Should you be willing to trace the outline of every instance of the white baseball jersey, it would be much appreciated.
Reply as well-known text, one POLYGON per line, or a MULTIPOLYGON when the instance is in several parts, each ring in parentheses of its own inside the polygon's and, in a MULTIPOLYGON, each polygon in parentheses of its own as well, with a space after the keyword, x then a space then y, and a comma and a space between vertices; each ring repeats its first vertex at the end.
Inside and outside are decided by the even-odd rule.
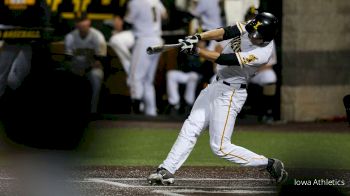
POLYGON ((127 12, 124 20, 129 23, 133 25, 133 32, 136 37, 153 37, 161 35, 161 14, 167 12, 160 0, 131 0, 128 5, 127 12))
POLYGON ((107 52, 107 45, 104 37, 102 33, 96 29, 92 27, 91 27, 87 36, 87 37, 83 38, 79 35, 79 31, 78 30, 74 30, 67 35, 66 34, 65 41, 65 47, 66 53, 73 55, 76 50, 79 49, 88 49, 93 50, 95 55, 106 56, 107 52))
POLYGON ((197 5, 194 10, 190 12, 195 16, 200 18, 202 23, 202 29, 207 30, 209 30, 217 28, 222 27, 222 24, 220 14, 219 0, 199 0, 197 5))
POLYGON ((231 53, 235 56, 235 52, 239 62, 240 66, 228 66, 218 65, 217 70, 217 74, 219 78, 224 80, 230 83, 242 84, 247 84, 250 78, 255 75, 257 71, 260 66, 266 64, 270 59, 273 49, 274 44, 272 40, 267 46, 262 47, 254 45, 250 40, 247 32, 243 23, 237 23, 237 24, 242 36, 234 38, 227 44, 222 53, 225 54, 231 53))

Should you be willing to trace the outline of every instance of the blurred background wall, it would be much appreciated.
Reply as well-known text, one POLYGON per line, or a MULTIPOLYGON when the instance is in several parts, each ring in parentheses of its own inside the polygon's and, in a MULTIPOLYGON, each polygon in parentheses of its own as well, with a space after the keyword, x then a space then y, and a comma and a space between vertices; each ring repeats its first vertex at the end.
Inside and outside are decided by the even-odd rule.
POLYGON ((283 66, 282 71, 281 106, 281 118, 290 121, 310 121, 322 118, 327 118, 344 115, 344 109, 342 103, 343 96, 350 93, 350 0, 334 0, 330 1, 320 0, 283 0, 282 57, 282 62, 283 66))

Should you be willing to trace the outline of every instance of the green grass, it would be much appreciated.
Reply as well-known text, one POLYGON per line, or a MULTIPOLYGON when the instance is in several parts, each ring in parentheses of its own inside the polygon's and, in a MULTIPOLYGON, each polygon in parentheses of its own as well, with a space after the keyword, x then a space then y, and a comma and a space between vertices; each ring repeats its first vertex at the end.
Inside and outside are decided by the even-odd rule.
MULTIPOLYGON (((272 132, 266 131, 262 132, 250 131, 235 132, 232 138, 233 143, 247 148, 257 153, 270 157, 275 157, 283 160, 288 167, 301 168, 333 168, 350 169, 350 134, 342 133, 325 133, 279 132, 272 132)), ((166 157, 177 137, 179 131, 173 130, 160 130, 134 129, 127 129, 110 129, 90 131, 81 149, 82 153, 81 164, 86 165, 110 165, 133 166, 139 166, 143 165, 156 166, 160 164, 166 157)), ((209 135, 207 131, 199 138, 194 150, 184 165, 197 166, 232 166, 233 164, 217 157, 213 154, 209 146, 209 135)))

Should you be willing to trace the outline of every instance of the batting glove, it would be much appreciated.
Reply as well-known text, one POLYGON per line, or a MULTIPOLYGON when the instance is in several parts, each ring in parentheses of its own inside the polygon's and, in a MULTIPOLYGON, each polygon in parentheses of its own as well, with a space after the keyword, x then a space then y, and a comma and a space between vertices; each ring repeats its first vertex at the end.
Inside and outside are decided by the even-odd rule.
POLYGON ((181 43, 188 42, 195 45, 196 44, 201 40, 201 36, 199 34, 195 34, 195 35, 185 37, 184 39, 180 39, 178 40, 180 44, 181 43))
POLYGON ((198 55, 198 51, 199 52, 197 47, 193 44, 189 42, 185 41, 182 42, 183 44, 181 48, 180 52, 190 55, 198 55))

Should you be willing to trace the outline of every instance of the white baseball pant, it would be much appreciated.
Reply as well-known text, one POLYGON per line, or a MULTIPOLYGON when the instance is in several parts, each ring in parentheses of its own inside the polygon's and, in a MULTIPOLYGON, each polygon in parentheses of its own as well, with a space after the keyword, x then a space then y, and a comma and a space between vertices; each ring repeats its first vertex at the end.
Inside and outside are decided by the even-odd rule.
POLYGON ((154 80, 160 55, 160 54, 147 55, 146 50, 149 46, 162 44, 162 39, 159 37, 145 37, 143 38, 137 38, 135 46, 132 55, 131 67, 130 74, 128 78, 128 83, 130 86, 131 99, 143 100, 145 109, 144 110, 145 114, 151 116, 157 116, 156 101, 155 91, 154 84, 154 80))
POLYGON ((173 174, 178 170, 188 157, 194 146, 200 134, 209 126, 210 142, 210 147, 215 155, 242 166, 253 166, 258 167, 267 165, 268 159, 249 150, 231 143, 231 138, 234 128, 235 121, 237 116, 245 102, 247 95, 246 89, 236 89, 233 87, 223 84, 222 81, 216 81, 203 90, 195 102, 190 115, 184 123, 182 128, 176 141, 166 159, 160 166, 166 169, 173 174))
POLYGON ((109 41, 110 46, 112 47, 117 54, 121 62, 126 73, 129 74, 130 70, 131 54, 130 49, 134 46, 135 42, 135 39, 133 34, 132 31, 124 31, 117 33, 112 36, 109 41))
POLYGON ((193 105, 195 98, 195 94, 197 85, 199 78, 199 77, 198 73, 194 72, 185 72, 177 70, 171 70, 167 72, 167 86, 168 102, 172 105, 177 105, 180 103, 180 99, 179 90, 178 88, 179 84, 186 84, 186 88, 184 96, 184 98, 187 104, 192 105, 193 105))

